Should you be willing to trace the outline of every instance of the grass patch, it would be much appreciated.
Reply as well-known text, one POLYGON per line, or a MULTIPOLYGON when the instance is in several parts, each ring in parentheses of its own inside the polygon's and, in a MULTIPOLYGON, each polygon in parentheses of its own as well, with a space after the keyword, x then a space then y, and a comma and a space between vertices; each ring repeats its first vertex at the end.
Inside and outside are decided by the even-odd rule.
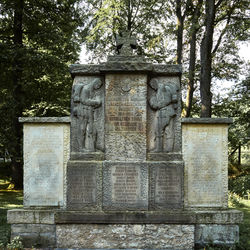
POLYGON ((2 243, 6 244, 9 242, 10 234, 10 226, 7 222, 7 210, 12 209, 18 208, 22 208, 23 206, 23 194, 22 190, 20 190, 2 189, 9 187, 9 183, 5 181, 1 180, 0 181, 0 243, 2 243))
POLYGON ((250 200, 248 200, 238 199, 237 202, 231 203, 230 206, 231 207, 239 210, 243 212, 244 214, 244 218, 242 223, 240 225, 239 223, 240 240, 235 249, 237 250, 241 250, 250 249, 250 200))

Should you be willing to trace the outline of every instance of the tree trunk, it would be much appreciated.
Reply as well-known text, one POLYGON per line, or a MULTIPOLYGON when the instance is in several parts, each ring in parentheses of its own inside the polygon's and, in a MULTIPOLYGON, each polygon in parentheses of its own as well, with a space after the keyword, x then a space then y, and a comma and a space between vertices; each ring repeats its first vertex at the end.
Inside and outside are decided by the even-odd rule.
POLYGON ((191 31, 190 49, 189 68, 189 73, 188 80, 187 93, 186 104, 185 117, 190 117, 192 107, 193 97, 194 89, 195 91, 194 84, 195 71, 196 59, 196 47, 197 33, 199 29, 198 18, 199 20, 200 15, 200 11, 203 1, 204 0, 199 0, 194 12, 194 15, 192 20, 191 31))
POLYGON ((241 143, 239 143, 238 150, 238 165, 241 165, 241 143))
POLYGON ((201 59, 201 67, 200 82, 201 108, 201 117, 211 117, 211 111, 212 95, 210 89, 211 91, 211 75, 212 57, 211 57, 213 42, 214 23, 215 15, 215 1, 213 0, 206 0, 206 8, 205 31, 204 36, 201 43, 201 49, 200 53, 201 59))
POLYGON ((11 153, 11 157, 12 163, 11 162, 12 176, 12 181, 17 189, 22 187, 22 154, 21 150, 22 132, 22 126, 18 121, 18 117, 22 116, 23 106, 23 99, 22 82, 23 50, 23 32, 22 28, 23 16, 24 0, 15 0, 14 15, 14 24, 13 28, 14 38, 13 40, 14 44, 14 48, 15 54, 13 60, 13 73, 12 71, 13 79, 13 111, 12 120, 13 118, 12 127, 14 139, 12 143, 11 153))
POLYGON ((177 25, 177 64, 182 64, 182 60, 183 42, 183 36, 184 20, 184 16, 182 16, 181 7, 181 0, 177 0, 176 3, 176 7, 177 25))

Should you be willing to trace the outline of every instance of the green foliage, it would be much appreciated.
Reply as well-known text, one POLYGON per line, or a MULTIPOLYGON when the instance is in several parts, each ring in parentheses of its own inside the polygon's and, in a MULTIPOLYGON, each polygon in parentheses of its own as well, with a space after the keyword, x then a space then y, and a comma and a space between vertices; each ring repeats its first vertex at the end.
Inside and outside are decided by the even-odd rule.
POLYGON ((250 101, 249 97, 250 91, 250 75, 246 79, 236 84, 234 89, 229 93, 228 97, 224 98, 217 97, 217 100, 213 108, 215 116, 220 117, 232 117, 234 121, 232 125, 230 125, 229 132, 229 143, 230 151, 233 152, 239 145, 243 146, 249 144, 250 126, 249 122, 250 112, 250 101))
POLYGON ((11 158, 15 158, 20 162, 21 152, 21 137, 22 139, 21 126, 17 123, 18 116, 64 116, 69 114, 70 100, 72 80, 68 71, 69 64, 74 63, 78 60, 82 31, 78 28, 82 25, 83 19, 81 6, 80 8, 81 0, 62 0, 58 1, 54 0, 26 0, 22 1, 2 0, 0 6, 1 13, 0 20, 0 77, 1 81, 0 90, 0 155, 4 155, 7 151, 11 158), (23 2, 23 6, 19 4, 23 2))
POLYGON ((41 102, 31 106, 30 108, 25 110, 23 113, 24 116, 35 117, 35 116, 40 117, 46 116, 49 117, 65 116, 69 116, 70 114, 69 109, 67 109, 57 104, 52 104, 45 102, 41 102))
POLYGON ((246 175, 233 178, 230 178, 228 183, 229 187, 229 190, 234 193, 242 197, 247 194, 250 193, 250 174, 246 175))
POLYGON ((20 236, 17 236, 11 240, 11 242, 7 244, 7 248, 8 250, 15 249, 15 250, 24 249, 21 238, 20 236))
POLYGON ((232 208, 237 209, 243 212, 244 214, 243 218, 243 222, 239 224, 239 242, 234 246, 233 250, 241 250, 250 249, 250 240, 249 236, 250 228, 250 200, 244 200, 236 194, 230 193, 230 195, 229 197, 231 201, 234 200, 234 202, 229 203, 229 207, 232 208))

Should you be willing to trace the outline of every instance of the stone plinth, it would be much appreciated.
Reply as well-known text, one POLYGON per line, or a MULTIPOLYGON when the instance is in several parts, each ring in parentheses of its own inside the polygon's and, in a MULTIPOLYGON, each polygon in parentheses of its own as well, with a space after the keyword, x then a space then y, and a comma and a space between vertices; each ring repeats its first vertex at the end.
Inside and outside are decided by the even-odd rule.
POLYGON ((207 243, 210 244, 212 239, 215 243, 222 245, 231 245, 238 241, 238 227, 235 223, 239 223, 243 220, 242 212, 235 210, 201 210, 197 211, 185 210, 167 210, 153 213, 151 212, 91 212, 48 210, 17 209, 13 210, 9 210, 7 215, 8 223, 12 223, 12 238, 18 235, 22 237, 25 247, 73 248, 98 249, 109 248, 123 248, 168 249, 192 249, 196 245, 202 246, 207 243))
POLYGON ((64 191, 64 180, 66 165, 69 155, 69 123, 70 119, 68 117, 62 118, 53 117, 41 118, 36 117, 34 118, 21 118, 20 121, 24 123, 24 182, 24 206, 64 206, 65 202, 64 191))
POLYGON ((182 140, 183 156, 185 164, 184 178, 185 206, 188 207, 227 207, 228 175, 227 176, 228 168, 228 150, 227 146, 228 130, 228 124, 232 121, 228 119, 194 119, 183 119, 182 130, 182 140))

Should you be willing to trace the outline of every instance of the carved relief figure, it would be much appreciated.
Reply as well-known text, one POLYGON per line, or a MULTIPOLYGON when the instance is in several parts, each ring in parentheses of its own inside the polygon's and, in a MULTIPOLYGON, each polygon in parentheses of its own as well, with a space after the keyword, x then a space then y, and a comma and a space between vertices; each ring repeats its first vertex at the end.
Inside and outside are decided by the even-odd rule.
POLYGON ((178 85, 174 84, 163 82, 157 79, 152 79, 149 84, 156 92, 149 100, 149 104, 152 109, 156 112, 155 119, 154 129, 155 133, 155 145, 154 152, 172 152, 174 148, 175 131, 174 130, 174 119, 173 119, 176 115, 178 98, 177 97, 178 85))
POLYGON ((87 84, 80 83, 75 85, 75 91, 73 95, 73 116, 77 118, 77 139, 79 151, 85 151, 92 152, 96 150, 96 137, 97 133, 94 122, 94 115, 95 109, 101 106, 102 104, 100 97, 95 97, 95 90, 99 89, 102 85, 102 81, 99 79, 95 79, 87 84))

